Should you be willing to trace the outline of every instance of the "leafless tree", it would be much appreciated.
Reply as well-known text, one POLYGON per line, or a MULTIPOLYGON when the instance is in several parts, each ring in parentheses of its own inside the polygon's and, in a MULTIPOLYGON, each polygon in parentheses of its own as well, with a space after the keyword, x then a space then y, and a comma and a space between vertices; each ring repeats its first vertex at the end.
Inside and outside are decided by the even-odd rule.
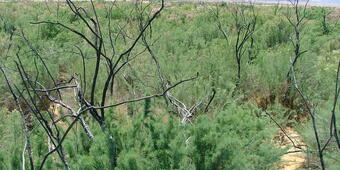
MULTIPOLYGON (((250 5, 252 10, 250 11, 251 15, 247 9, 247 5, 235 3, 236 4, 232 4, 231 11, 232 11, 233 21, 233 25, 232 23, 235 33, 236 31, 236 38, 235 43, 232 44, 234 49, 234 53, 236 61, 237 66, 236 85, 237 86, 240 84, 241 76, 242 59, 244 55, 248 48, 246 46, 248 41, 252 39, 252 41, 251 47, 255 46, 254 45, 254 39, 251 38, 255 30, 256 21, 256 17, 254 7, 252 3, 248 4, 250 5)), ((223 29, 222 24, 220 20, 219 14, 220 12, 218 8, 216 8, 215 17, 216 15, 218 28, 220 30, 224 37, 227 42, 230 42, 227 32, 223 29)), ((253 60, 253 54, 251 54, 251 60, 253 60)))
POLYGON ((292 7, 293 8, 288 7, 287 10, 286 17, 290 24, 293 28, 293 34, 295 35, 291 35, 290 39, 292 44, 294 47, 294 56, 293 61, 287 74, 287 80, 289 85, 292 80, 291 73, 292 72, 292 68, 296 69, 296 66, 295 68, 297 62, 306 51, 301 49, 301 34, 300 36, 301 31, 306 15, 306 9, 309 2, 309 0, 307 0, 303 6, 301 8, 300 1, 298 0, 289 0, 292 7), (292 13, 293 10, 293 15, 292 13))
MULTIPOLYGON (((297 82, 293 65, 291 68, 292 69, 291 73, 293 80, 292 79, 294 87, 295 88, 302 99, 302 101, 310 117, 312 122, 312 126, 316 143, 317 145, 318 152, 318 156, 320 161, 321 169, 325 170, 324 153, 325 149, 326 149, 333 137, 335 138, 337 147, 340 149, 340 144, 339 135, 337 129, 335 109, 337 105, 337 102, 339 98, 340 90, 339 80, 340 64, 340 60, 338 63, 336 78, 335 87, 334 100, 331 112, 330 129, 329 127, 330 133, 329 137, 323 145, 322 143, 319 131, 317 127, 317 115, 316 110, 310 103, 310 102, 304 94, 302 90, 300 88, 297 82)), ((291 64, 293 64, 293 59, 291 59, 291 64)))
POLYGON ((251 26, 251 31, 252 33, 250 37, 250 42, 248 50, 248 64, 252 64, 256 58, 257 54, 257 53, 255 45, 255 41, 254 34, 253 34, 256 30, 257 20, 257 16, 255 6, 253 3, 254 2, 250 2, 249 6, 250 6, 252 18, 252 22, 253 22, 251 26))
POLYGON ((255 28, 254 24, 256 24, 256 19, 252 17, 254 16, 247 16, 245 6, 242 4, 238 5, 235 5, 233 9, 232 14, 234 19, 234 23, 236 34, 236 40, 234 49, 235 51, 235 57, 237 64, 237 74, 236 85, 239 85, 241 80, 241 75, 242 59, 246 50, 245 46, 246 46, 247 41, 251 38, 251 36, 253 33, 253 27, 255 28))
MULTIPOLYGON (((111 19, 106 26, 100 21, 97 12, 94 2, 90 1, 91 6, 89 10, 70 0, 66 0, 66 3, 71 12, 84 24, 90 33, 90 35, 83 34, 80 30, 69 25, 58 21, 38 21, 31 24, 43 24, 56 25, 77 35, 95 52, 95 65, 94 70, 89 70, 86 65, 86 59, 85 54, 80 47, 76 47, 83 62, 81 70, 73 75, 68 81, 60 83, 56 81, 56 76, 52 74, 44 58, 25 35, 23 31, 19 34, 24 40, 31 51, 39 60, 52 83, 52 87, 45 85, 47 82, 39 82, 37 75, 32 75, 26 69, 21 59, 20 46, 16 54, 17 60, 15 63, 17 71, 21 80, 23 88, 21 88, 8 79, 6 73, 1 66, 1 70, 6 79, 7 85, 15 100, 22 100, 25 105, 32 112, 47 135, 52 145, 50 150, 42 159, 38 169, 43 169, 45 163, 48 157, 56 152, 67 170, 71 168, 68 163, 63 148, 63 143, 71 130, 78 121, 81 125, 91 141, 93 136, 83 117, 87 112, 98 123, 112 145, 114 154, 116 154, 115 141, 108 128, 105 122, 105 114, 106 109, 119 106, 125 104, 141 101, 152 98, 163 97, 169 98, 170 90, 185 82, 196 79, 198 75, 190 78, 179 81, 171 85, 164 85, 161 79, 162 91, 152 95, 144 96, 117 102, 111 102, 107 101, 108 95, 114 93, 113 86, 118 78, 119 73, 134 59, 140 55, 140 52, 135 52, 139 43, 142 40, 145 47, 148 48, 144 35, 146 31, 150 28, 151 24, 160 14, 164 7, 164 0, 160 2, 160 6, 143 20, 140 24, 139 31, 135 36, 127 37, 124 33, 124 27, 117 22, 117 31, 113 33, 111 19), (53 113, 47 109, 47 118, 38 106, 39 102, 43 102, 43 98, 47 98, 51 102, 59 105, 68 112, 56 121, 53 117, 53 113), (63 99, 64 94, 64 90, 73 90, 75 100, 78 105, 74 105, 63 99), (116 50, 115 40, 121 35, 126 41, 128 48, 121 50, 116 50), (71 122, 63 134, 61 131, 58 122, 66 119, 71 120, 71 122), (106 78, 103 87, 99 87, 98 76, 106 78), (93 73, 92 81, 87 83, 86 74, 90 72, 93 73), (107 29, 109 35, 105 35, 104 29, 107 29), (98 101, 95 96, 101 96, 98 101)), ((113 169, 116 165, 116 155, 112 155, 111 165, 113 169)), ((26 138, 27 144, 27 150, 30 154, 29 143, 29 138, 26 138)), ((109 8, 111 9, 116 5, 114 1, 109 8)), ((33 166, 33 157, 30 165, 33 166)), ((111 10, 107 13, 111 15, 111 10)))
MULTIPOLYGON (((185 124, 186 123, 190 122, 190 120, 199 106, 203 104, 203 100, 200 100, 196 103, 189 107, 182 101, 172 95, 169 90, 164 96, 163 96, 166 102, 169 103, 177 109, 177 113, 182 117, 181 123, 185 124)), ((152 51, 152 47, 155 42, 151 43, 148 41, 151 41, 153 36, 152 31, 152 27, 150 27, 148 33, 144 32, 141 39, 142 39, 143 46, 144 46, 151 57, 156 67, 159 84, 160 87, 163 91, 172 86, 168 82, 163 74, 160 63, 157 56, 153 50, 152 51)), ((139 14, 143 14, 145 10, 142 4, 137 4, 137 9, 139 9, 139 14)), ((143 16, 144 15, 139 15, 139 29, 142 30, 143 16)), ((213 98, 212 98, 208 105, 206 107, 210 105, 213 98)), ((156 40, 158 39, 157 37, 156 40)), ((198 77, 198 72, 197 75, 198 77)))
POLYGON ((34 168, 34 162, 31 145, 30 134, 28 118, 27 113, 26 115, 20 104, 18 96, 15 94, 3 68, 1 67, 0 66, 0 70, 4 76, 5 79, 8 87, 12 95, 19 112, 21 116, 23 127, 25 138, 25 143, 22 155, 22 167, 25 168, 25 156, 26 152, 27 152, 29 156, 30 168, 33 170, 34 168))
POLYGON ((336 108, 337 104, 340 94, 340 78, 339 80, 340 74, 340 60, 338 66, 337 70, 336 81, 335 85, 334 100, 332 109, 331 113, 332 113, 330 128, 330 136, 328 140, 326 141, 328 141, 323 148, 327 147, 328 144, 330 140, 334 137, 336 141, 337 146, 340 150, 340 146, 339 131, 337 130, 336 115, 336 108))
POLYGON ((291 64, 287 76, 287 81, 289 88, 286 95, 290 92, 290 85, 292 85, 296 90, 298 94, 301 98, 305 108, 309 115, 311 119, 312 123, 312 127, 317 147, 318 156, 320 161, 321 169, 325 169, 324 152, 333 137, 336 139, 337 146, 340 148, 338 134, 336 125, 336 121, 335 110, 339 96, 340 91, 339 84, 339 80, 340 60, 338 66, 336 79, 334 103, 333 104, 331 117, 330 124, 330 135, 324 145, 321 139, 319 130, 317 127, 317 115, 315 107, 317 105, 311 105, 309 99, 305 96, 303 92, 299 86, 296 77, 296 63, 302 56, 306 51, 301 50, 301 37, 300 32, 306 16, 306 9, 309 1, 307 0, 305 4, 301 6, 299 3, 299 0, 290 0, 292 7, 287 9, 287 16, 286 14, 287 19, 294 30, 294 37, 291 37, 291 41, 293 45, 294 49, 294 56, 290 60, 291 64), (294 11, 292 16, 291 11, 294 11))

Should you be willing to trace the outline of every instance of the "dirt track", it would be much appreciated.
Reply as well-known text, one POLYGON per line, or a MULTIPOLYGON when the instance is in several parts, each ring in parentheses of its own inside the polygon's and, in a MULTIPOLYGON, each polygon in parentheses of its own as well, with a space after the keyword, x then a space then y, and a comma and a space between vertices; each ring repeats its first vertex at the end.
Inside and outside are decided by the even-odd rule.
POLYGON ((289 138, 281 131, 279 131, 279 140, 275 142, 279 145, 279 147, 285 148, 289 148, 286 154, 283 155, 277 169, 280 170, 297 170, 297 169, 305 167, 305 165, 307 161, 307 156, 305 152, 302 150, 306 150, 306 146, 302 140, 300 134, 293 129, 291 128, 284 128, 285 132, 289 137, 289 138), (302 149, 300 149, 296 147, 300 147, 302 149), (293 140, 294 144, 292 142, 293 140))

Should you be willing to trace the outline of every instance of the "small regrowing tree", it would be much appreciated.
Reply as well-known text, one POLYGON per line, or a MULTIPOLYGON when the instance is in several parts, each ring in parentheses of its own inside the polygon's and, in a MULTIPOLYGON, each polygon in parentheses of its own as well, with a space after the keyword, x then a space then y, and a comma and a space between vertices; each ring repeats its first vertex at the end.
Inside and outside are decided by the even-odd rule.
POLYGON ((327 21, 327 17, 330 13, 330 12, 327 8, 323 7, 321 9, 321 14, 322 18, 321 22, 322 26, 322 31, 324 35, 328 35, 330 33, 330 29, 328 24, 327 21))

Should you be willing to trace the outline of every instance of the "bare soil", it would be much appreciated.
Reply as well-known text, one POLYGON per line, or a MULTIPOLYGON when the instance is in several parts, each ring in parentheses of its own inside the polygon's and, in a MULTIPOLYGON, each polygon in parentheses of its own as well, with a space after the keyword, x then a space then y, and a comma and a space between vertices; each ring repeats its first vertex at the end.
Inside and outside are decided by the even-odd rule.
POLYGON ((307 162, 307 156, 305 152, 302 150, 306 150, 306 146, 302 140, 302 139, 299 133, 294 130, 294 129, 288 127, 284 129, 286 134, 287 134, 286 136, 282 130, 280 130, 277 137, 275 138, 274 139, 278 147, 285 148, 289 148, 286 154, 284 154, 281 158, 281 160, 277 168, 279 170, 296 170, 302 168, 304 168, 307 162), (291 141, 287 136, 287 135, 290 137, 291 141), (299 147, 301 148, 296 148, 299 147))

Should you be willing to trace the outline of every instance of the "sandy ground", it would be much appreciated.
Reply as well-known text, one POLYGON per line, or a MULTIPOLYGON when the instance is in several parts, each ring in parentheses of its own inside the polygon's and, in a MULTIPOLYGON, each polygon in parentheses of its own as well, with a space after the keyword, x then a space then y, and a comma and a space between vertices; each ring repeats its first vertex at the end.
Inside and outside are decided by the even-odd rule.
POLYGON ((306 153, 301 150, 306 150, 306 146, 302 140, 300 134, 293 129, 291 128, 284 128, 285 132, 291 139, 290 141, 289 138, 281 131, 278 132, 278 139, 275 139, 276 144, 277 142, 278 147, 284 148, 288 148, 288 149, 287 153, 282 156, 281 159, 280 163, 277 168, 279 170, 297 170, 304 167, 307 161, 307 157, 306 153), (295 145, 297 147, 293 147, 295 143, 295 145), (294 144, 292 143, 291 140, 294 142, 294 144), (298 147, 299 147, 301 148, 296 148, 298 147))

